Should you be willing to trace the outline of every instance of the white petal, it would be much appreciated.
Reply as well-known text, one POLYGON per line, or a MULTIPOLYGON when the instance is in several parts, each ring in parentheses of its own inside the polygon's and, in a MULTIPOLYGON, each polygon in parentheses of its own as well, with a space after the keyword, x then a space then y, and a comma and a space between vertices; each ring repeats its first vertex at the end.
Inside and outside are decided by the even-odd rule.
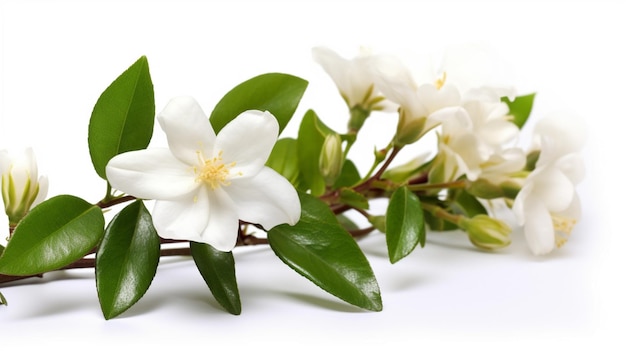
POLYGON ((48 188, 49 184, 48 179, 46 176, 40 176, 38 181, 39 187, 39 189, 37 195, 34 200, 31 206, 32 207, 36 206, 37 205, 45 200, 48 192, 48 188))
POLYGON ((555 246, 555 236, 552 218, 548 210, 540 200, 530 197, 529 197, 524 205, 524 208, 526 220, 524 226, 524 231, 527 242, 532 252, 536 255, 542 255, 551 252, 555 246))
POLYGON ((554 166, 563 172, 570 180, 573 184, 577 184, 581 182, 585 175, 585 168, 583 159, 581 155, 577 153, 574 153, 563 156, 556 161, 554 166))
POLYGON ((191 167, 183 163, 172 155, 168 149, 147 149, 120 154, 111 159, 106 168, 107 179, 114 188, 139 198, 171 200, 188 194, 194 191, 199 185, 196 181, 191 167))
POLYGON ((527 198, 532 194, 533 188, 534 183, 526 183, 522 188, 517 195, 514 202, 512 209, 515 216, 519 225, 523 225, 526 221, 526 213, 525 209, 526 203, 527 198))
POLYGON ((534 175, 531 174, 532 179, 530 179, 534 184, 534 189, 533 194, 541 199, 542 203, 552 212, 557 212, 565 210, 571 203, 575 192, 575 188, 571 182, 562 172, 555 168, 551 167, 539 170, 538 174, 534 175))
POLYGON ((202 188, 197 192, 189 194, 176 200, 160 200, 156 201, 152 212, 153 222, 159 236, 169 239, 182 240, 189 240, 198 242, 202 242, 202 234, 207 226, 210 207, 208 194, 206 188, 202 188))
POLYGON ((229 164, 233 162, 236 164, 230 169, 231 175, 236 178, 253 176, 261 170, 268 158, 277 139, 279 127, 276 119, 270 112, 250 111, 245 111, 226 125, 219 133, 216 139, 214 153, 222 152, 223 164, 229 164))
POLYGON ((344 59, 331 49, 324 47, 314 47, 312 51, 313 58, 327 73, 341 92, 347 93, 348 85, 346 71, 347 67, 349 64, 348 60, 344 59))
POLYGON ((186 164, 191 165, 198 163, 197 151, 203 152, 203 156, 207 157, 212 154, 213 145, 215 140, 215 133, 208 118, 194 98, 186 97, 173 98, 158 116, 158 120, 161 127, 166 134, 169 147, 173 155, 186 164))
POLYGON ((580 151, 586 139, 586 132, 585 125, 581 118, 575 115, 566 114, 561 112, 552 115, 537 122, 535 129, 535 134, 539 136, 541 141, 541 154, 537 164, 538 167, 551 162, 567 154, 580 151))
POLYGON ((293 225, 297 223, 301 214, 301 207, 299 198, 295 189, 286 179, 276 172, 267 166, 253 178, 237 180, 233 180, 231 186, 224 188, 233 200, 239 214, 239 218, 245 221, 262 225, 267 230, 268 230, 279 224, 286 223, 293 225))
POLYGON ((231 251, 235 247, 238 235, 239 225, 239 220, 236 208, 229 196, 221 189, 217 189, 214 191, 208 191, 210 206, 208 214, 208 223, 199 241, 206 243, 221 251, 227 252, 231 251))

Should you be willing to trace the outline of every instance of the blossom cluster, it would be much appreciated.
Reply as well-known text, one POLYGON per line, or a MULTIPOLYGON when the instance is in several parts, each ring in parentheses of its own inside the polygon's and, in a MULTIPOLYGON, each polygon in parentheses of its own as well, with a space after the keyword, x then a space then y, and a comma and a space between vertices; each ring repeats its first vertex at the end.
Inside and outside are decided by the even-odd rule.
MULTIPOLYGON (((575 187, 583 178, 584 166, 580 153, 584 138, 584 128, 580 119, 573 115, 556 114, 536 122, 534 133, 536 142, 525 150, 519 143, 519 132, 525 121, 516 122, 505 101, 514 101, 517 93, 513 85, 501 84, 489 78, 494 76, 484 72, 489 63, 475 58, 484 58, 484 49, 474 48, 451 52, 432 75, 432 81, 416 83, 410 70, 396 57, 365 52, 352 59, 345 59, 326 47, 313 48, 313 56, 334 81, 350 110, 381 110, 398 114, 397 132, 392 143, 398 148, 415 143, 432 130, 437 133, 438 147, 428 174, 428 182, 432 184, 444 184, 464 179, 470 193, 482 200, 505 199, 523 228, 530 250, 536 254, 546 254, 565 242, 580 214, 580 206, 575 187), (477 71, 484 75, 471 74, 477 71)), ((489 232, 489 223, 482 226, 472 226, 468 232, 476 245, 492 248, 494 239, 501 246, 507 245, 509 228, 498 222, 497 234, 487 236, 489 240, 474 240, 480 233, 489 232)))

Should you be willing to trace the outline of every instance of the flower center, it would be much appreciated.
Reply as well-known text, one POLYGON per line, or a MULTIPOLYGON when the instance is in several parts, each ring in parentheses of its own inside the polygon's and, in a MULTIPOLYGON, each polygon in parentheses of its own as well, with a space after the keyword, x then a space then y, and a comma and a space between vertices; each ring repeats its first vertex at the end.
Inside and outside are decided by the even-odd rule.
POLYGON ((197 176, 196 181, 208 184, 212 189, 216 189, 222 186, 227 186, 231 184, 228 178, 231 169, 236 163, 224 164, 222 160, 222 151, 215 157, 208 159, 205 158, 201 151, 197 151, 198 159, 200 163, 200 167, 194 167, 194 172, 197 176))
POLYGON ((553 224, 555 231, 555 242, 558 248, 562 246, 567 242, 575 224, 576 224, 576 220, 571 218, 564 217, 552 214, 552 218, 553 224))
POLYGON ((443 87, 446 81, 447 75, 448 74, 444 71, 441 78, 437 79, 435 82, 435 87, 439 90, 443 87))

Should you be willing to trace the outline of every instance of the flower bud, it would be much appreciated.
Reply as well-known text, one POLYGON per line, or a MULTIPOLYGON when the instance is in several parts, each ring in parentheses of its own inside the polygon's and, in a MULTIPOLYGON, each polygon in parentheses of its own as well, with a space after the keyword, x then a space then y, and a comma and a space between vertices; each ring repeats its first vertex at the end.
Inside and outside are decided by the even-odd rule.
POLYGON ((341 146, 342 141, 339 135, 335 133, 327 135, 323 144, 319 160, 319 165, 320 171, 327 185, 332 185, 338 178, 341 172, 343 164, 343 154, 341 146))
POLYGON ((505 247, 509 245, 511 241, 509 235, 511 232, 511 228, 504 222, 483 214, 468 218, 463 218, 458 225, 468 233, 470 241, 476 246, 485 249, 496 249, 505 247))
POLYGON ((31 148, 27 148, 23 154, 17 155, 10 154, 5 150, 0 151, 0 169, 2 172, 2 195, 5 207, 5 211, 9 219, 9 226, 15 226, 21 220, 32 207, 42 201, 45 197, 47 193, 48 182, 45 176, 38 177, 38 172, 37 165, 34 153, 31 148))

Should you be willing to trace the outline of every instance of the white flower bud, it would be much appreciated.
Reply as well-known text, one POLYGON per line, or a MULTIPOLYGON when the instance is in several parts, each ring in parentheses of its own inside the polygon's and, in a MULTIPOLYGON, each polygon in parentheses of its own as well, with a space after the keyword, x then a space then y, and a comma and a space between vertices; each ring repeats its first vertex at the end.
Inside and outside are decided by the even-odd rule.
POLYGON ((10 226, 15 226, 26 214, 31 208, 43 200, 47 194, 48 182, 45 176, 38 177, 38 169, 34 153, 31 148, 26 148, 23 153, 14 155, 4 150, 0 151, 0 169, 2 172, 2 195, 5 207, 5 211, 9 219, 10 226))

